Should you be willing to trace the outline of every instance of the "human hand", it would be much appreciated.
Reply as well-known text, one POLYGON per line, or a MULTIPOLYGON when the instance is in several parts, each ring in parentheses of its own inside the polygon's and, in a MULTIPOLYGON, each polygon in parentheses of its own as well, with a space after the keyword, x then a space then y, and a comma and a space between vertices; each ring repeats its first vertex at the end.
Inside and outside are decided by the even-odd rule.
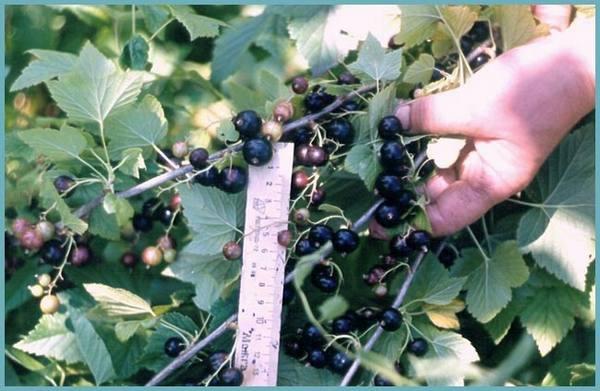
POLYGON ((426 183, 423 189, 430 202, 426 208, 435 236, 450 234, 475 221, 494 205, 522 190, 528 185, 547 157, 569 130, 586 114, 593 109, 595 99, 594 46, 594 21, 590 20, 561 32, 534 41, 529 44, 508 51, 486 65, 460 88, 424 97, 399 106, 396 113, 405 127, 416 133, 467 137, 467 142, 455 164, 450 168, 438 170, 436 175, 426 183))

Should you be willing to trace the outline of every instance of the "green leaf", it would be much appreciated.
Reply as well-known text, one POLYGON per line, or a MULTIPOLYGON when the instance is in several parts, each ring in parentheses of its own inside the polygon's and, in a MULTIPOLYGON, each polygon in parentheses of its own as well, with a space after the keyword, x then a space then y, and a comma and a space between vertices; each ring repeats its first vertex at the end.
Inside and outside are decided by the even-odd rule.
POLYGON ((211 67, 211 81, 218 84, 234 73, 238 68, 241 59, 248 50, 251 45, 258 37, 262 32, 267 30, 273 23, 274 16, 264 11, 261 15, 246 19, 241 19, 236 22, 215 40, 215 45, 211 67))
POLYGON ((528 5, 506 5, 492 7, 492 20, 499 25, 502 36, 502 47, 503 51, 507 51, 512 48, 519 46, 528 42, 536 36, 536 24, 531 9, 528 5))
POLYGON ((148 31, 153 35, 169 18, 170 13, 167 6, 161 5, 135 5, 142 13, 144 19, 144 23, 148 31))
POLYGON ((199 255, 207 255, 220 254, 225 243, 234 239, 237 227, 243 224, 244 197, 243 193, 234 195, 228 194, 216 189, 195 185, 190 187, 184 185, 178 187, 182 200, 183 212, 189 224, 190 229, 194 231, 193 240, 186 248, 186 252, 199 255))
POLYGON ((125 161, 124 163, 119 166, 119 171, 120 171, 135 178, 139 179, 139 173, 140 169, 145 170, 146 168, 145 162, 143 156, 143 150, 140 148, 130 148, 122 151, 121 159, 125 161))
POLYGON ((236 142, 239 138, 239 133, 235 129, 234 125, 232 121, 228 119, 221 121, 217 130, 217 136, 220 141, 225 142, 236 142))
POLYGON ((232 103, 238 111, 250 109, 257 111, 259 115, 263 116, 266 114, 265 109, 265 103, 267 102, 267 98, 263 92, 259 90, 251 89, 232 80, 225 83, 225 88, 228 94, 231 98, 232 103))
POLYGON ((81 130, 67 126, 63 126, 60 131, 52 129, 44 129, 38 128, 29 130, 21 131, 18 134, 22 141, 24 142, 37 153, 45 156, 55 162, 63 161, 73 159, 77 159, 87 146, 87 142, 81 130))
POLYGON ((480 322, 485 323, 494 318, 510 301, 512 297, 512 288, 519 287, 528 280, 529 272, 515 241, 507 241, 498 245, 489 259, 484 258, 480 251, 474 248, 462 249, 462 256, 452 269, 452 275, 459 277, 468 277, 465 286, 467 290, 466 301, 468 311, 480 322))
POLYGON ((116 288, 101 284, 83 284, 84 289, 93 297, 95 301, 99 303, 101 308, 110 316, 125 316, 148 315, 154 315, 149 303, 140 297, 124 289, 116 288))
POLYGON ((595 377, 595 365, 587 363, 581 363, 579 364, 571 365, 569 368, 571 377, 570 381, 570 385, 575 386, 593 386, 595 377))
POLYGON ((108 115, 135 101, 141 90, 142 79, 140 74, 133 72, 121 72, 114 64, 105 57, 91 44, 87 42, 81 52, 76 65, 71 71, 59 76, 57 80, 47 82, 48 89, 60 108, 65 111, 70 119, 78 121, 102 123, 108 115))
POLYGON ((434 34, 437 25, 440 20, 439 15, 434 5, 405 5, 401 7, 401 31, 394 37, 394 41, 398 44, 404 44, 406 48, 410 48, 430 38, 434 34))
POLYGON ((434 255, 428 254, 425 258, 420 266, 408 291, 405 301, 407 303, 414 301, 438 305, 445 305, 450 303, 453 299, 457 297, 467 278, 463 277, 456 278, 451 276, 447 269, 438 261, 434 255))
POLYGON ((368 190, 373 190, 376 178, 380 170, 379 169, 377 154, 370 145, 355 145, 348 153, 344 162, 344 167, 347 171, 358 175, 364 182, 368 190))
POLYGON ((134 335, 125 342, 119 340, 110 325, 103 325, 103 327, 99 327, 97 331, 105 343, 109 352, 117 377, 121 379, 126 379, 138 372, 141 368, 139 361, 143 354, 147 342, 147 338, 139 333, 134 335))
POLYGON ((322 323, 333 319, 344 314, 348 310, 349 306, 348 302, 343 297, 339 295, 335 295, 326 299, 318 308, 320 315, 319 322, 322 323))
POLYGON ((259 75, 259 90, 263 92, 268 100, 273 101, 283 100, 287 98, 291 95, 291 90, 283 83, 282 78, 275 75, 266 69, 262 69, 259 75))
POLYGON ((108 350, 104 342, 97 333, 91 323, 81 311, 70 307, 70 320, 72 324, 75 335, 76 345, 80 351, 84 361, 91 371, 97 386, 115 377, 115 371, 113 367, 112 360, 108 350))
POLYGON ((110 215, 114 215, 116 219, 118 225, 121 227, 129 223, 135 212, 129 201, 114 194, 110 193, 105 196, 103 202, 103 207, 106 213, 110 215))
POLYGON ((446 27, 451 31, 451 35, 459 39, 470 30, 477 19, 479 15, 473 9, 473 7, 467 6, 444 6, 442 7, 437 7, 439 11, 439 15, 444 19, 446 27))
POLYGON ((120 159, 126 151, 132 148, 141 148, 146 158, 152 149, 151 146, 157 144, 166 136, 168 127, 161 104, 156 98, 151 95, 146 95, 141 102, 132 106, 128 107, 128 110, 121 111, 112 115, 107 119, 105 124, 106 134, 110 139, 108 147, 113 160, 120 159))
POLYGON ((383 333, 372 348, 373 351, 379 353, 392 362, 395 362, 400 359, 408 342, 408 336, 406 327, 402 327, 396 331, 383 333))
POLYGON ((125 342, 135 335, 137 331, 143 329, 143 321, 139 320, 132 320, 128 321, 121 321, 116 324, 114 329, 117 339, 122 342, 125 342))
POLYGON ((357 39, 347 34, 342 30, 341 21, 337 14, 337 10, 335 6, 322 6, 307 12, 303 15, 293 18, 289 23, 288 28, 291 38, 296 41, 296 46, 301 55, 308 61, 313 75, 318 75, 322 74, 332 67, 336 65, 345 58, 349 51, 355 49, 358 43, 357 39))
POLYGON ((73 54, 49 50, 35 49, 27 51, 37 57, 24 68, 19 77, 15 80, 10 89, 11 93, 49 80, 59 76, 71 70, 76 63, 77 57, 73 54))
POLYGON ((377 126, 382 117, 393 114, 397 104, 396 93, 396 88, 393 82, 387 87, 374 95, 369 104, 368 115, 368 129, 370 130, 369 137, 370 135, 369 141, 377 140, 377 126))
POLYGON ((297 360, 293 359, 281 352, 279 358, 277 386, 316 386, 320 387, 333 386, 338 386, 342 380, 340 376, 329 371, 321 370, 305 365, 297 360))
POLYGON ((376 81, 390 81, 395 80, 400 77, 400 70, 402 59, 402 50, 396 50, 386 53, 385 50, 374 36, 369 33, 359 52, 357 61, 349 66, 350 69, 367 75, 372 79, 376 81))
POLYGON ((88 224, 81 219, 76 217, 71 211, 70 207, 66 203, 62 197, 58 193, 52 182, 46 178, 45 178, 42 183, 40 190, 40 197, 42 205, 47 208, 53 207, 57 211, 61 218, 61 221, 65 227, 80 235, 84 234, 88 228, 88 224))
POLYGON ((144 70, 147 68, 150 48, 148 42, 140 35, 135 35, 126 42, 119 58, 120 64, 123 68, 129 68, 133 70, 144 70))
POLYGON ((513 322, 522 310, 522 304, 516 297, 490 321, 483 325, 486 330, 490 335, 496 345, 500 343, 508 333, 513 322))
POLYGON ((71 364, 83 361, 83 357, 76 343, 76 337, 74 333, 68 330, 65 324, 67 318, 65 314, 58 313, 51 315, 42 315, 34 329, 30 331, 27 335, 14 345, 14 347, 25 352, 39 356, 44 356, 71 364))
POLYGON ((178 6, 174 5, 169 7, 174 17, 185 26, 190 35, 190 40, 192 41, 200 37, 210 38, 215 37, 219 34, 219 26, 227 26, 227 24, 216 19, 196 14, 190 6, 178 6))
POLYGON ((425 84, 429 82, 431 78, 435 64, 435 59, 431 55, 426 53, 422 53, 406 70, 403 77, 403 81, 407 83, 417 84, 420 83, 425 84))
POLYGON ((536 288, 532 296, 528 298, 519 316, 522 324, 533 337, 536 342, 540 353, 543 357, 548 353, 566 336, 568 332, 575 324, 575 317, 582 309, 588 307, 587 297, 582 293, 563 284, 557 284, 556 286, 536 288))
POLYGON ((114 214, 108 214, 103 208, 97 207, 91 212, 89 222, 89 231, 91 234, 96 235, 109 240, 119 240, 121 236, 120 231, 116 217, 114 214))
POLYGON ((542 167, 528 189, 528 193, 539 206, 530 209, 521 219, 517 232, 517 239, 522 252, 530 252, 537 264, 541 266, 563 281, 577 289, 584 290, 587 269, 595 256, 594 163, 594 126, 587 126, 568 136, 551 155, 542 167))

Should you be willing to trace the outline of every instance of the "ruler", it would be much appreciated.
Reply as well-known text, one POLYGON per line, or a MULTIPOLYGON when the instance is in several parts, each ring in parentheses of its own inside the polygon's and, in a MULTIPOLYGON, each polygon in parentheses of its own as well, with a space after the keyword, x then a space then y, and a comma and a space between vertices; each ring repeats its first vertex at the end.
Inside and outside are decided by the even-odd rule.
POLYGON ((277 233, 287 228, 294 146, 290 143, 276 143, 274 147, 273 159, 266 165, 260 167, 250 166, 245 215, 245 235, 243 243, 240 295, 238 311, 238 331, 236 341, 235 364, 244 374, 244 386, 276 386, 280 335, 283 286, 285 275, 285 262, 286 248, 279 245, 277 241, 277 233))

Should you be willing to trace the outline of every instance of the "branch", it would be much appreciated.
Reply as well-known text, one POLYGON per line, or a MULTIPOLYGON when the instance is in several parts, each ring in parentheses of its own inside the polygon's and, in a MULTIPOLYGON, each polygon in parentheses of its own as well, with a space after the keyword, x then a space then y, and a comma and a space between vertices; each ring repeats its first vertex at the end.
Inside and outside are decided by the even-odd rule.
MULTIPOLYGON (((304 116, 283 126, 283 132, 288 133, 295 129, 308 125, 312 122, 332 112, 341 106, 344 102, 376 89, 376 84, 370 84, 338 97, 329 105, 325 107, 322 111, 304 116)), ((132 197, 172 180, 180 176, 193 171, 193 167, 188 164, 164 173, 121 192, 117 192, 116 195, 122 198, 127 198, 132 197)), ((105 195, 101 195, 78 208, 74 213, 78 218, 85 218, 93 209, 101 204, 105 195)), ((214 162, 222 158, 227 154, 241 151, 243 143, 236 143, 210 155, 208 162, 214 162)), ((59 223, 59 229, 63 225, 59 223)))
MULTIPOLYGON (((192 345, 185 351, 159 372, 145 385, 148 386, 154 386, 161 382, 177 369, 183 365, 203 348, 211 342, 227 331, 228 327, 237 320, 237 314, 233 314, 225 322, 206 337, 192 345)), ((368 222, 372 217, 376 209, 384 200, 378 200, 361 216, 357 219, 355 224, 352 226, 352 230, 356 232, 360 231, 365 228, 368 222)), ((330 254, 334 250, 330 242, 321 247, 321 256, 313 263, 317 263, 323 258, 330 254)), ((291 282, 296 274, 294 269, 285 276, 285 283, 291 282)))
MULTIPOLYGON (((412 266, 409 268, 408 273, 392 305, 392 308, 396 308, 400 307, 412 283, 416 271, 427 253, 428 251, 424 250, 419 253, 412 266)), ((360 366, 360 359, 358 356, 346 373, 339 386, 347 386, 350 382, 360 366)), ((384 331, 382 327, 379 325, 373 334, 362 349, 364 351, 370 351, 378 340, 382 335, 384 331)), ((445 245, 445 239, 437 249, 436 253, 438 256, 445 245)))

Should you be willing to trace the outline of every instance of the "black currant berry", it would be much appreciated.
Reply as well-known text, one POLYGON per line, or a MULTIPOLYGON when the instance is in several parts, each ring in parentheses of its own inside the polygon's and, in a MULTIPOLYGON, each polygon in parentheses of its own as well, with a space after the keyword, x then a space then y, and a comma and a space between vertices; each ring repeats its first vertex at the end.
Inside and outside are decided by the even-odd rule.
POLYGON ((382 375, 379 374, 375 376, 373 385, 374 384, 376 386, 394 386, 394 384, 382 376, 382 375))
POLYGON ((380 316, 380 324, 383 329, 387 331, 393 331, 398 330, 402 322, 402 315, 397 309, 393 308, 388 308, 383 311, 380 316))
POLYGON ((323 336, 318 328, 314 324, 307 323, 303 329, 302 334, 302 342, 305 347, 318 347, 322 345, 325 341, 323 336))
POLYGON ((305 351, 303 347, 299 338, 293 338, 286 341, 285 340, 284 346, 284 350, 286 354, 294 358, 301 358, 305 353, 305 351))
POLYGON ((329 157, 328 154, 322 147, 311 145, 308 149, 306 157, 306 164, 313 166, 319 167, 325 165, 327 162, 329 157))
POLYGON ((401 178, 395 175, 389 174, 384 172, 380 173, 376 179, 375 186, 376 193, 382 197, 388 200, 397 200, 402 194, 403 188, 403 184, 401 178))
POLYGON ((240 386, 243 381, 243 374, 241 370, 237 368, 231 367, 233 368, 228 368, 222 371, 219 376, 219 382, 221 386, 240 386))
POLYGON ((240 245, 235 241, 230 241, 226 243, 225 243, 222 249, 222 252, 225 258, 229 260, 235 260, 239 259, 242 255, 242 249, 240 245))
POLYGON ((56 177, 54 181, 54 186, 58 193, 61 194, 65 192, 75 184, 75 182, 71 177, 63 175, 56 177))
POLYGON ((270 142, 264 137, 258 137, 245 141, 242 151, 244 159, 247 163, 256 166, 260 166, 264 165, 270 161, 272 157, 273 153, 272 146, 270 142))
POLYGON ((232 119, 235 129, 239 132, 242 139, 247 139, 252 138, 258 136, 261 130, 262 124, 262 120, 255 111, 249 110, 238 112, 238 114, 232 119))
POLYGON ((218 184, 219 176, 219 172, 216 167, 212 166, 211 168, 205 169, 198 174, 194 177, 196 181, 200 184, 204 186, 215 186, 218 184))
POLYGON ((350 72, 342 72, 338 77, 338 84, 345 85, 347 85, 356 84, 360 82, 360 80, 350 72))
POLYGON ((208 161, 209 155, 208 151, 204 148, 197 148, 192 150, 189 156, 189 161, 195 170, 202 170, 208 166, 208 161))
POLYGON ((469 61, 469 66, 474 70, 475 70, 487 63, 490 59, 490 56, 484 53, 483 53, 474 58, 470 63, 469 61))
POLYGON ((392 141, 387 141, 381 146, 379 156, 380 162, 383 167, 391 169, 401 164, 405 156, 405 151, 404 147, 400 143, 392 141))
POLYGON ((339 107, 338 111, 343 112, 355 112, 360 110, 362 105, 358 102, 354 100, 347 100, 339 107))
POLYGON ((407 257, 411 252, 411 248, 407 244, 405 239, 400 235, 396 235, 389 241, 389 248, 392 255, 399 257, 407 257))
POLYGON ((347 119, 343 118, 339 118, 331 121, 325 125, 325 128, 327 137, 341 144, 350 144, 353 142, 355 133, 352 125, 347 119))
POLYGON ((211 353, 208 358, 208 365, 210 369, 213 373, 217 371, 221 368, 228 358, 228 353, 224 351, 217 351, 212 353, 211 353))
POLYGON ((312 366, 316 368, 323 368, 325 367, 327 362, 326 357, 326 355, 324 351, 320 349, 314 349, 314 350, 309 351, 307 360, 310 364, 312 366))
POLYGON ((73 266, 79 267, 83 266, 87 264, 91 261, 91 252, 88 246, 84 244, 79 244, 72 250, 70 256, 70 260, 73 266))
POLYGON ((317 85, 313 88, 312 92, 306 95, 304 99, 304 105, 308 112, 316 112, 320 111, 331 103, 335 100, 335 96, 325 93, 321 87, 317 85))
POLYGON ((341 229, 336 231, 333 237, 332 242, 333 247, 336 252, 343 254, 347 254, 352 252, 358 248, 359 243, 359 239, 358 234, 351 230, 347 229, 341 229))
POLYGON ((142 214, 135 214, 133 217, 132 223, 135 230, 139 232, 148 232, 152 230, 153 224, 152 219, 142 214))
POLYGON ((487 39, 488 39, 490 30, 489 32, 488 23, 485 21, 476 21, 471 29, 466 34, 473 40, 477 42, 482 42, 487 39))
POLYGON ((167 226, 171 224, 171 220, 173 219, 174 212, 170 209, 161 205, 159 208, 157 208, 153 216, 163 224, 167 226))
POLYGON ((298 145, 305 144, 309 144, 313 138, 314 134, 313 130, 309 127, 305 126, 305 127, 298 128, 294 130, 293 131, 292 138, 293 136, 293 142, 298 145))
POLYGON ((421 230, 416 230, 409 233, 406 239, 406 244, 413 250, 419 250, 423 247, 428 247, 431 242, 431 236, 428 232, 421 230))
POLYGON ((292 79, 292 83, 291 86, 294 93, 299 94, 303 94, 307 91, 308 87, 308 82, 306 78, 302 76, 297 76, 292 79))
POLYGON ((348 370, 352 364, 352 360, 344 353, 336 350, 333 354, 329 355, 328 360, 329 368, 334 372, 342 374, 348 370))
POLYGON ((52 265, 56 265, 60 264, 63 260, 65 255, 65 251, 62 246, 61 242, 58 240, 50 240, 43 245, 41 253, 41 257, 44 262, 52 265))
MULTIPOLYGON (((294 107, 291 102, 287 101, 283 101, 278 103, 273 109, 273 116, 276 122, 285 122, 290 120, 294 115, 294 107)), ((278 125, 279 129, 279 135, 276 141, 281 137, 281 124, 278 125)), ((263 127, 263 135, 265 132, 264 125, 263 127)))
POLYGON ((295 149, 294 156, 294 164, 297 165, 309 165, 308 158, 308 152, 311 146, 307 144, 300 144, 302 145, 298 145, 295 149))
POLYGON ((325 293, 332 293, 336 291, 338 287, 339 283, 336 275, 334 271, 328 267, 323 268, 315 267, 311 273, 311 281, 315 287, 325 293))
POLYGON ((335 319, 334 320, 331 327, 332 333, 337 335, 346 334, 350 333, 354 328, 353 320, 349 317, 344 315, 335 319))
POLYGON ((326 191, 322 188, 317 188, 311 193, 310 198, 310 205, 314 207, 318 207, 320 205, 325 201, 326 197, 326 191))
POLYGON ((227 167, 222 170, 219 175, 218 186, 221 190, 227 193, 238 193, 242 191, 246 187, 247 181, 247 174, 246 170, 240 167, 236 166, 230 166, 232 167, 227 167))
POLYGON ((457 255, 454 250, 447 246, 444 246, 444 247, 440 252, 438 256, 439 262, 447 268, 449 268, 453 265, 457 255))
POLYGON ((471 52, 474 43, 472 38, 470 36, 466 35, 460 38, 460 46, 461 50, 465 56, 469 54, 471 52))
POLYGON ((308 239, 310 240, 314 247, 318 248, 326 243, 332 239, 334 234, 333 230, 329 227, 323 224, 313 225, 308 234, 308 239))
POLYGON ((151 198, 147 200, 143 203, 142 210, 142 214, 146 217, 150 218, 154 218, 155 216, 155 211, 160 207, 161 203, 160 199, 156 198, 151 198))
POLYGON ((415 338, 409 343, 407 347, 407 351, 419 357, 423 356, 427 353, 428 349, 428 345, 426 341, 422 338, 415 338))
POLYGON ((290 283, 284 285, 283 290, 282 299, 282 303, 285 305, 291 303, 295 296, 295 289, 290 283))
POLYGON ((404 212, 403 208, 400 208, 395 202, 386 201, 377 207, 375 212, 374 217, 377 222, 378 223, 385 228, 392 228, 398 226, 402 220, 402 216, 404 212))
POLYGON ((164 351, 167 356, 172 357, 177 357, 185 348, 185 344, 182 338, 178 337, 172 337, 167 339, 164 345, 164 351))
POLYGON ((317 249, 309 239, 302 239, 297 242, 297 243, 295 247, 295 254, 298 256, 302 256, 310 254, 317 250, 317 249))
POLYGON ((306 208, 301 208, 294 212, 293 219, 296 224, 300 226, 306 225, 309 221, 310 217, 310 211, 306 208))
POLYGON ((401 123, 399 119, 394 115, 390 115, 381 119, 378 125, 378 134, 381 139, 394 141, 397 140, 399 135, 403 133, 403 128, 401 123))
POLYGON ((134 267, 138 260, 137 256, 134 253, 130 252, 125 252, 121 258, 121 260, 122 264, 127 267, 134 267))

